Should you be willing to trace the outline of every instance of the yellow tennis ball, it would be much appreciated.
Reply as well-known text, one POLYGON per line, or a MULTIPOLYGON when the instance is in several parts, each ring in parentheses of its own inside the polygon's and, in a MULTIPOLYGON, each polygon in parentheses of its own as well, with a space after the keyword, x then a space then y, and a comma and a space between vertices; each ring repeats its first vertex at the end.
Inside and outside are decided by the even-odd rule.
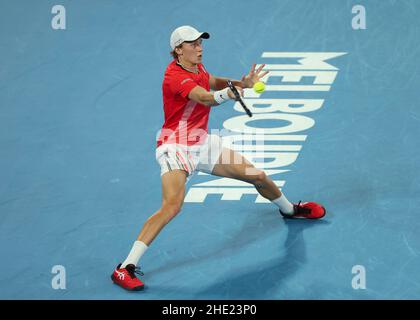
POLYGON ((256 82, 253 86, 254 91, 257 93, 262 93, 265 89, 265 84, 263 82, 259 81, 260 82, 256 82))

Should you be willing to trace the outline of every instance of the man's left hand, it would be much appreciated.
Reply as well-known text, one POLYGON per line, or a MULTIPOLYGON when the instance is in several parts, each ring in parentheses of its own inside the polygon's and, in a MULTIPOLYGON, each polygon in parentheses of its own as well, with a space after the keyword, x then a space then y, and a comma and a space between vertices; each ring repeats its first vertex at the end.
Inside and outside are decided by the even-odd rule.
POLYGON ((255 83, 257 82, 269 72, 270 71, 266 71, 262 72, 263 67, 264 69, 265 64, 263 64, 256 70, 255 71, 256 64, 253 64, 248 75, 242 77, 241 81, 243 85, 243 88, 252 88, 255 83))

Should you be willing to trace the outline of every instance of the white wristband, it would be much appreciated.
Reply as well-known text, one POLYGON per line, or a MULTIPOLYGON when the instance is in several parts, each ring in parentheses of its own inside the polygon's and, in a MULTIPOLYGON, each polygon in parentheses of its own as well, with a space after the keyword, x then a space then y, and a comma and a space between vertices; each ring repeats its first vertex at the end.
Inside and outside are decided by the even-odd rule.
POLYGON ((214 92, 214 97, 215 101, 219 104, 221 104, 231 99, 230 98, 228 94, 228 92, 229 88, 227 86, 227 88, 217 91, 214 92))

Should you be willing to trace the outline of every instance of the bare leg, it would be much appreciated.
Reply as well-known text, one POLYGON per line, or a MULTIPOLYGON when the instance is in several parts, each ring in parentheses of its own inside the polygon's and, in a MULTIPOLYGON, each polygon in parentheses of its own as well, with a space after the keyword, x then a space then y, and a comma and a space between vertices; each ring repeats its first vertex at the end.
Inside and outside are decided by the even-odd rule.
POLYGON ((248 182, 254 185, 259 193, 265 198, 271 201, 279 198, 282 194, 279 189, 269 177, 261 170, 256 168, 244 157, 238 153, 228 148, 224 148, 218 162, 214 167, 212 174, 218 176, 226 177, 248 182))
POLYGON ((164 174, 162 177, 162 207, 151 216, 150 216, 143 226, 137 240, 141 241, 149 246, 165 225, 180 212, 184 200, 185 192, 186 172, 181 170, 174 170, 164 174))

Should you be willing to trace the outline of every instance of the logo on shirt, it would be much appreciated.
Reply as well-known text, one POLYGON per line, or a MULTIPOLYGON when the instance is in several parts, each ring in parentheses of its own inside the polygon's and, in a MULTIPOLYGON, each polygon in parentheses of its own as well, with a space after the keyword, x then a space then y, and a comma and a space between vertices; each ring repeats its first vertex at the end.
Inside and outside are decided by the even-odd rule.
POLYGON ((185 82, 190 81, 194 81, 190 78, 186 78, 188 79, 184 79, 181 83, 182 86, 185 82))

